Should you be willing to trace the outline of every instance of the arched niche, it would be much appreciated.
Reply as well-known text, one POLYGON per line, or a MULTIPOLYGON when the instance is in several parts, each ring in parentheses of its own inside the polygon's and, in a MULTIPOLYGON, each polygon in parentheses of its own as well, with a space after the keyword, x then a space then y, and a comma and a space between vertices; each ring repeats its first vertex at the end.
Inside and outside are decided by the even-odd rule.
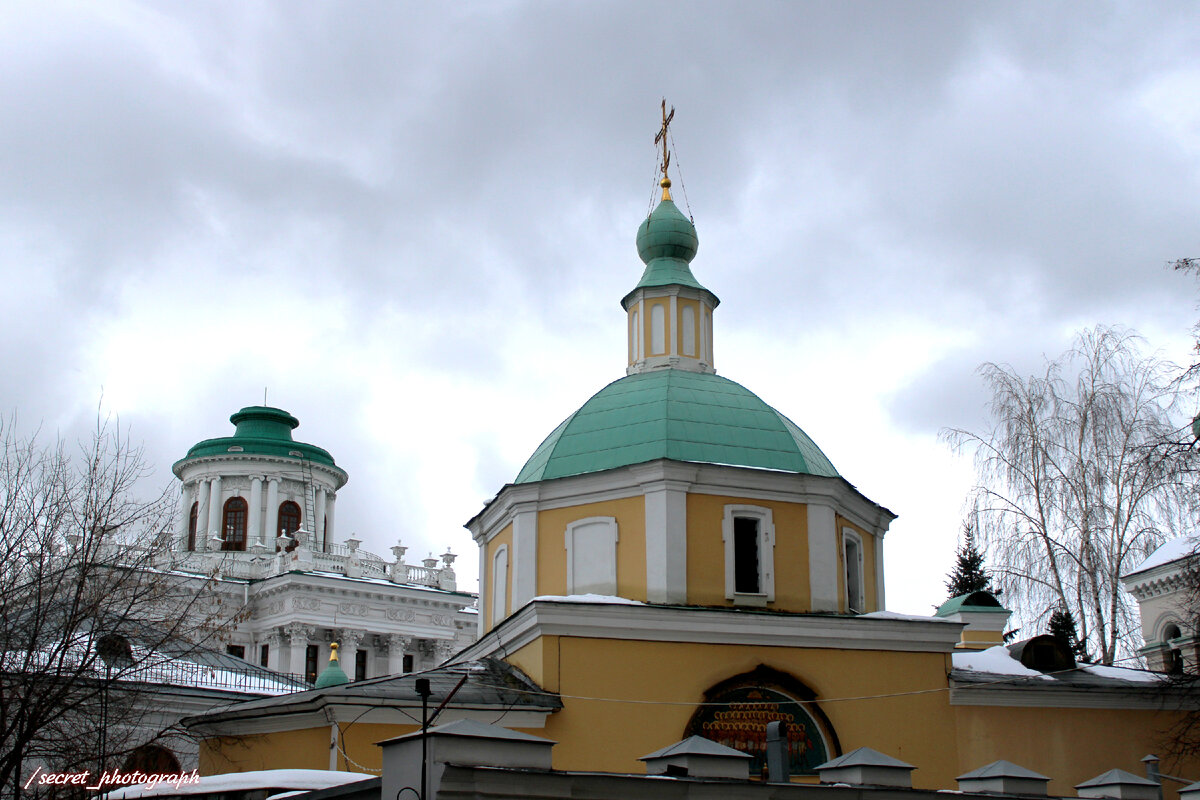
POLYGON ((816 694, 801 681, 789 674, 764 665, 760 665, 753 670, 722 681, 705 692, 703 700, 688 723, 683 737, 698 735, 751 755, 750 773, 753 778, 762 773, 766 760, 766 725, 777 720, 785 722, 789 744, 790 775, 815 775, 815 767, 841 754, 840 744, 832 725, 815 700, 816 694))

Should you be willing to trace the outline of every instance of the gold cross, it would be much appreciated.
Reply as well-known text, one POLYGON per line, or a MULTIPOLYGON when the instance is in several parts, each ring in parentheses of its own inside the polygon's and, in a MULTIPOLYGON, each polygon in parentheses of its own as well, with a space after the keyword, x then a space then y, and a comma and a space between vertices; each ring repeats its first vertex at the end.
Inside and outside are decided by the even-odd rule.
POLYGON ((663 150, 662 171, 663 177, 660 183, 664 190, 663 199, 670 199, 669 190, 671 183, 667 173, 670 159, 670 154, 667 144, 668 127, 673 118, 675 111, 673 107, 667 113, 665 98, 661 102, 662 112, 662 126, 654 140, 656 145, 661 142, 663 150))

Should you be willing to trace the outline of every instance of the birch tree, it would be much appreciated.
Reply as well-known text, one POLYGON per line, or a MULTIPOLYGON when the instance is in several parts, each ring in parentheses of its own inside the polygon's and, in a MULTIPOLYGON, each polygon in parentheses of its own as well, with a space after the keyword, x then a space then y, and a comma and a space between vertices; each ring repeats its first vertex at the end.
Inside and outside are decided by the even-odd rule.
POLYGON ((1008 603, 1025 626, 1038 627, 1057 609, 1069 612, 1077 624, 1080 642, 1105 665, 1137 648, 1137 612, 1121 590, 1119 578, 1167 539, 1178 535, 1192 514, 1186 474, 1179 461, 1164 454, 1160 444, 1178 430, 1173 366, 1142 352, 1143 340, 1130 330, 1100 327, 1078 333, 1072 350, 1046 363, 1043 372, 1023 378, 1011 366, 987 363, 979 371, 991 392, 992 429, 981 434, 956 428, 943 433, 955 448, 973 451, 979 480, 975 493, 980 513, 982 538, 1008 603))

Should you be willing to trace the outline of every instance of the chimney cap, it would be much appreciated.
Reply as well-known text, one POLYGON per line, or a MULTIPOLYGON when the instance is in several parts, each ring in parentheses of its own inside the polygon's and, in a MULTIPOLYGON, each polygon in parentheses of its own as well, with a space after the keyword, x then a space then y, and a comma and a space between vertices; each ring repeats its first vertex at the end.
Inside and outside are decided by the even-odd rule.
POLYGON ((837 757, 815 767, 816 770, 862 766, 915 769, 914 766, 880 752, 864 746, 837 757))
POLYGON ((1009 777, 1048 781, 1051 779, 1034 771, 1005 760, 998 760, 956 777, 958 781, 985 778, 1009 777))
POLYGON ((638 760, 645 761, 651 759, 682 755, 737 758, 748 759, 753 758, 750 754, 731 748, 697 735, 693 735, 681 741, 639 758, 638 760))

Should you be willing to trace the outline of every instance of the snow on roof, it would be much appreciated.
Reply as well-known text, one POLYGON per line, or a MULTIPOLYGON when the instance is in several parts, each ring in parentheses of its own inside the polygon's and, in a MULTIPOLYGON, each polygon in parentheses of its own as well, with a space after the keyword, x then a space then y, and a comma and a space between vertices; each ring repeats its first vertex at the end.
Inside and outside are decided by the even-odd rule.
POLYGON ((1161 546, 1140 564, 1127 574, 1131 575, 1146 571, 1184 558, 1191 554, 1200 544, 1196 536, 1186 536, 1170 540, 1161 546))
POLYGON ((1005 646, 999 645, 980 651, 970 651, 956 652, 952 654, 954 668, 964 670, 1001 675, 1034 678, 1045 680, 1054 680, 1049 676, 1024 666, 1014 658, 1005 646))
POLYGON ((627 605, 645 605, 644 602, 615 596, 594 594, 577 594, 579 595, 557 596, 544 595, 534 597, 532 601, 545 601, 566 603, 622 604, 627 605))
POLYGON ((136 798, 223 793, 259 789, 316 790, 371 779, 373 775, 341 771, 306 769, 276 769, 222 774, 200 777, 196 782, 182 783, 177 787, 174 782, 165 782, 152 785, 148 783, 135 785, 116 790, 103 796, 105 800, 129 800, 136 798))
POLYGON ((909 615, 886 611, 875 611, 857 615, 864 618, 879 619, 886 619, 910 621, 930 622, 956 624, 960 624, 945 618, 932 616, 909 615))
POLYGON ((1101 677, 1137 682, 1161 682, 1166 676, 1160 673, 1139 669, 1100 665, 1080 664, 1078 668, 1085 672, 1101 677))

